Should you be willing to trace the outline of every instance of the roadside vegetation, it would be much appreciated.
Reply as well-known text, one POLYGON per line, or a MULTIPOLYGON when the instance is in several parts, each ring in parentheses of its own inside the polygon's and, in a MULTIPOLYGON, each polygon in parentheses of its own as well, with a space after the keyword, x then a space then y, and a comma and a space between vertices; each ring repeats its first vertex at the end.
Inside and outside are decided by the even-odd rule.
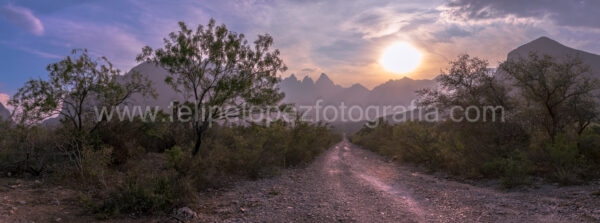
MULTIPOLYGON (((95 116, 94 107, 126 106, 129 98, 135 93, 151 98, 157 95, 150 82, 138 73, 123 76, 105 57, 92 58, 86 50, 74 50, 72 55, 47 67, 48 77, 30 80, 11 98, 10 105, 14 107, 13 120, 0 122, 0 174, 16 177, 44 178, 46 182, 72 187, 80 191, 80 202, 99 218, 109 218, 126 214, 133 215, 170 214, 174 209, 193 203, 198 193, 210 188, 229 186, 232 182, 276 175, 284 168, 302 166, 341 139, 340 135, 332 133, 329 126, 298 121, 244 122, 231 123, 223 121, 220 117, 229 117, 250 106, 257 107, 279 105, 284 95, 276 87, 278 72, 286 70, 278 51, 269 49, 274 40, 269 35, 261 35, 251 46, 244 37, 211 20, 209 24, 190 31, 184 23, 180 23, 180 30, 169 35, 163 48, 155 50, 145 47, 139 57, 139 61, 150 62, 171 72, 166 82, 189 100, 181 104, 196 104, 190 116, 202 117, 189 122, 173 121, 144 122, 140 119, 121 121, 95 116), (56 124, 44 126, 41 121, 56 117, 56 124), (214 113, 200 113, 210 106, 214 113)), ((159 120, 169 120, 170 114, 158 111, 159 120)))
POLYGON ((600 177, 600 133, 598 104, 600 88, 599 81, 593 78, 590 68, 576 57, 557 58, 530 54, 529 57, 503 62, 497 71, 489 71, 487 61, 465 55, 450 63, 450 68, 437 78, 440 89, 424 89, 420 91, 420 110, 424 113, 437 108, 442 117, 436 121, 413 120, 392 124, 383 120, 376 128, 365 127, 351 137, 352 142, 399 161, 419 164, 434 170, 439 170, 470 178, 500 178, 503 186, 510 187, 531 183, 531 177, 536 176, 565 185, 582 183, 600 177), (504 109, 464 109, 469 106, 504 109), (462 107, 462 113, 453 113, 451 108, 462 107), (503 119, 490 120, 494 115, 503 119))

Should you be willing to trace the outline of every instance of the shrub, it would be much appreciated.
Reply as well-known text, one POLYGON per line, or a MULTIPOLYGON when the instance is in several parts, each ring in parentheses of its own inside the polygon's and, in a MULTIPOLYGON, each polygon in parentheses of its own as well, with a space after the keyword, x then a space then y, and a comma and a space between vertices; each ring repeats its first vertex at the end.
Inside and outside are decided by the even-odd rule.
POLYGON ((84 178, 92 182, 98 182, 106 187, 107 185, 105 177, 108 170, 107 168, 112 161, 112 147, 103 147, 98 149, 94 149, 90 147, 85 147, 81 153, 80 157, 76 158, 75 162, 77 162, 81 169, 81 173, 84 178))
POLYGON ((518 160, 508 159, 503 162, 501 167, 504 171, 503 175, 501 178, 501 185, 506 188, 511 188, 520 185, 529 184, 530 182, 528 174, 529 168, 526 161, 518 160))
POLYGON ((441 122, 437 123, 407 122, 392 126, 385 124, 372 128, 364 128, 350 138, 353 142, 373 151, 400 161, 420 164, 433 170, 437 169, 447 171, 453 174, 470 177, 500 178, 503 186, 508 188, 523 184, 530 183, 529 176, 536 173, 563 184, 570 184, 580 182, 581 176, 590 170, 596 159, 592 159, 599 153, 597 147, 590 146, 599 139, 591 130, 582 136, 579 142, 566 136, 557 136, 555 143, 548 143, 548 139, 538 138, 530 140, 527 134, 517 127, 509 123, 490 125, 484 125, 476 123, 455 123, 441 122))
POLYGON ((276 174, 278 169, 306 164, 342 138, 338 135, 333 133, 325 126, 317 124, 298 122, 293 125, 279 121, 266 126, 254 124, 247 126, 224 127, 220 126, 214 127, 208 131, 202 150, 208 152, 208 156, 204 158, 201 165, 212 170, 212 174, 223 175, 233 175, 254 178, 276 174))
POLYGON ((104 219, 104 216, 109 217, 118 215, 122 213, 145 214, 151 214, 155 212, 165 212, 172 208, 176 196, 174 192, 172 179, 160 177, 152 179, 146 179, 143 181, 128 180, 119 190, 112 192, 110 199, 106 200, 103 204, 97 207, 94 211, 104 219))
POLYGON ((530 184, 531 182, 529 176, 534 170, 535 167, 531 161, 527 157, 526 153, 522 152, 518 152, 512 157, 508 158, 501 161, 499 167, 502 171, 501 180, 501 184, 506 188, 511 188, 520 185, 530 184))
POLYGON ((125 175, 115 187, 107 188, 108 193, 101 193, 97 195, 101 202, 83 202, 89 207, 101 218, 107 218, 125 213, 141 215, 167 212, 179 205, 193 201, 195 192, 211 187, 218 187, 228 184, 232 179, 247 178, 253 179, 277 174, 280 169, 292 166, 298 166, 309 162, 332 145, 340 140, 340 136, 330 132, 328 126, 298 122, 293 124, 277 121, 268 126, 253 124, 245 126, 214 126, 208 131, 202 145, 204 151, 208 151, 205 157, 191 156, 191 143, 173 146, 161 153, 154 153, 150 152, 137 157, 129 157, 126 162, 118 165, 125 175))
POLYGON ((553 143, 549 142, 545 148, 548 155, 548 160, 553 169, 550 177, 557 182, 564 185, 575 184, 579 182, 580 176, 586 166, 588 166, 587 161, 584 156, 580 153, 577 140, 571 139, 565 135, 558 135, 553 143))
POLYGON ((20 128, 0 126, 0 167, 4 170, 12 169, 24 171, 44 169, 47 163, 56 168, 57 175, 67 177, 79 177, 75 186, 81 190, 81 200, 83 205, 90 208, 98 217, 103 219, 124 214, 144 215, 171 211, 175 207, 193 201, 197 192, 206 188, 223 186, 234 180, 273 176, 284 168, 304 165, 310 162, 317 156, 341 139, 340 135, 332 133, 327 125, 301 122, 289 123, 281 121, 275 121, 269 125, 253 124, 234 126, 226 126, 216 125, 209 129, 203 139, 202 150, 207 152, 206 156, 191 156, 194 135, 187 134, 191 126, 184 123, 145 123, 137 119, 132 121, 101 123, 96 131, 74 136, 74 131, 67 124, 50 129, 34 127, 20 128), (15 167, 7 167, 16 160, 15 167))
POLYGON ((181 163, 182 159, 183 161, 184 155, 183 151, 180 146, 175 146, 170 149, 164 151, 166 152, 164 152, 168 159, 168 166, 171 167, 176 167, 177 164, 181 163))
POLYGON ((600 165, 600 125, 595 125, 588 128, 579 139, 578 145, 580 149, 581 154, 587 159, 590 164, 596 165, 600 165))
POLYGON ((13 126, 8 123, 0 123, 0 138, 0 168, 2 172, 6 171, 16 175, 28 174, 34 176, 40 176, 45 173, 54 171, 51 165, 62 161, 53 148, 53 146, 62 140, 57 136, 55 132, 44 128, 40 126, 13 126))
POLYGON ((190 191, 186 190, 187 183, 181 181, 187 178, 181 177, 175 169, 171 168, 167 156, 163 154, 149 153, 136 160, 130 160, 126 165, 126 171, 123 180, 116 186, 108 189, 106 194, 99 194, 100 198, 100 202, 86 202, 88 207, 100 218, 107 218, 116 216, 124 213, 139 215, 144 215, 169 212, 174 206, 180 204, 190 197, 190 191))

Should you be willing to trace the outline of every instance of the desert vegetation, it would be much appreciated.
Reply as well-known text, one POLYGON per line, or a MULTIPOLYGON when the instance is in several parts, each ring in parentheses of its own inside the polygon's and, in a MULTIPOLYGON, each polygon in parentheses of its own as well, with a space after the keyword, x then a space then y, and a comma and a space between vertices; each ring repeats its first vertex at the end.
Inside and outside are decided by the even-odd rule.
POLYGON ((576 57, 554 58, 550 56, 531 53, 528 57, 507 60, 501 64, 497 70, 489 70, 487 61, 466 55, 458 57, 437 80, 440 87, 436 89, 424 89, 419 92, 420 111, 438 110, 443 117, 434 123, 417 120, 393 124, 383 121, 375 128, 363 128, 351 138, 353 142, 373 151, 401 161, 419 164, 434 170, 440 170, 471 178, 500 178, 503 186, 510 187, 530 183, 531 177, 536 176, 565 185, 581 183, 600 176, 598 171, 600 156, 600 133, 598 104, 599 81, 593 77, 591 69, 576 57), (497 108, 484 110, 464 109, 470 106, 497 108), (480 117, 503 117, 493 122, 480 117), (455 108, 462 108, 461 113, 454 113, 455 108))
MULTIPOLYGON (((173 209, 191 203, 197 198, 196 194, 210 188, 220 188, 236 181, 277 175, 281 169, 300 166, 309 162, 334 143, 341 140, 341 136, 331 132, 330 127, 324 124, 295 121, 272 120, 268 122, 244 122, 243 116, 238 123, 223 122, 219 117, 231 117, 235 111, 250 106, 266 106, 279 105, 284 95, 276 89, 277 72, 286 70, 277 50, 270 50, 273 40, 269 35, 261 35, 251 46, 242 34, 235 33, 211 20, 207 27, 199 26, 195 31, 188 29, 184 23, 180 23, 180 30, 169 35, 163 48, 156 50, 145 47, 137 60, 153 63, 166 69, 172 74, 164 81, 190 100, 179 103, 195 108, 188 116, 201 117, 190 122, 176 121, 148 122, 138 118, 131 120, 115 120, 105 116, 97 117, 94 108, 128 106, 128 99, 136 93, 150 98, 158 96, 148 79, 138 73, 123 75, 105 57, 95 58, 85 50, 74 50, 72 55, 47 67, 48 76, 30 80, 16 93, 9 103, 14 106, 13 119, 0 123, 0 169, 5 176, 43 178, 45 182, 72 187, 80 191, 80 203, 98 218, 109 218, 126 214, 139 215, 170 213, 173 209), (54 124, 42 125, 42 120, 58 120, 54 124), (200 113, 209 107, 212 113, 200 113)), ((179 114, 168 114, 164 111, 156 111, 162 121, 179 114)))

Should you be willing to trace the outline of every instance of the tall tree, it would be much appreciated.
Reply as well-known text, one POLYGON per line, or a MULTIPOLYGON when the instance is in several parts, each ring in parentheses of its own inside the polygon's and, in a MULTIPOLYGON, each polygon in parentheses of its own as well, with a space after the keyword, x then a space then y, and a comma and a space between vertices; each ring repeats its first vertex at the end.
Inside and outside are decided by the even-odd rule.
POLYGON ((153 63, 165 69, 170 73, 165 82, 171 85, 173 89, 183 95, 187 102, 194 105, 195 117, 192 123, 196 138, 193 155, 198 154, 201 145, 203 132, 216 120, 225 117, 239 116, 242 111, 252 106, 266 107, 277 104, 284 96, 275 86, 279 81, 275 74, 287 70, 277 50, 269 50, 273 42, 273 38, 267 34, 258 36, 253 47, 247 42, 244 35, 231 31, 224 25, 217 25, 212 18, 207 26, 200 25, 195 29, 189 29, 185 23, 179 22, 180 31, 171 33, 164 40, 164 47, 156 50, 146 46, 137 58, 139 62, 144 61, 153 63))
MULTIPOLYGON (((106 119, 97 119, 94 107, 114 107, 124 104, 133 93, 155 96, 149 81, 138 73, 122 76, 120 70, 114 68, 111 62, 106 57, 94 58, 89 56, 87 49, 77 50, 72 50, 72 56, 68 56, 59 62, 48 65, 47 70, 49 74, 47 80, 41 78, 28 80, 24 87, 20 88, 9 103, 15 107, 16 116, 20 124, 24 125, 37 123, 51 116, 58 115, 65 124, 71 126, 79 140, 85 135, 96 130, 106 119)), ((81 145, 80 141, 77 145, 81 145)))
POLYGON ((436 106, 442 109, 447 109, 453 106, 461 106, 465 108, 468 106, 498 106, 507 107, 509 102, 506 88, 497 79, 488 67, 488 61, 475 57, 471 57, 467 54, 458 56, 456 60, 449 62, 450 68, 445 71, 437 78, 440 88, 438 89, 423 89, 418 91, 420 105, 425 106, 436 106))
POLYGON ((531 53, 528 58, 516 60, 508 60, 500 65, 500 69, 510 78, 520 95, 525 107, 533 111, 531 120, 538 120, 537 124, 544 129, 553 142, 557 134, 564 132, 566 127, 577 122, 577 132, 581 132, 597 115, 596 102, 597 98, 595 94, 600 87, 598 79, 594 78, 589 67, 579 57, 568 56, 559 60, 547 55, 539 55, 535 53, 531 53))

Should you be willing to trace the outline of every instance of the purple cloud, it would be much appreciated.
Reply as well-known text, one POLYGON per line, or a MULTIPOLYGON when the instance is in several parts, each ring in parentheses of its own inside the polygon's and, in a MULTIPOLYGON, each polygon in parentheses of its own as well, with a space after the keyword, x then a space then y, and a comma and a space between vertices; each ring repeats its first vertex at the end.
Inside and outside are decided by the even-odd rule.
POLYGON ((38 35, 44 35, 44 27, 40 19, 35 16, 30 9, 22 7, 12 5, 12 3, 0 8, 0 13, 4 15, 9 21, 20 28, 25 30, 33 34, 38 35))
POLYGON ((600 1, 594 0, 563 1, 545 0, 531 0, 527 1, 517 0, 489 1, 469 0, 453 0, 444 5, 454 17, 466 20, 485 20, 503 18, 510 16, 518 18, 526 18, 549 19, 558 25, 589 28, 600 28, 600 23, 596 22, 600 19, 600 1))

